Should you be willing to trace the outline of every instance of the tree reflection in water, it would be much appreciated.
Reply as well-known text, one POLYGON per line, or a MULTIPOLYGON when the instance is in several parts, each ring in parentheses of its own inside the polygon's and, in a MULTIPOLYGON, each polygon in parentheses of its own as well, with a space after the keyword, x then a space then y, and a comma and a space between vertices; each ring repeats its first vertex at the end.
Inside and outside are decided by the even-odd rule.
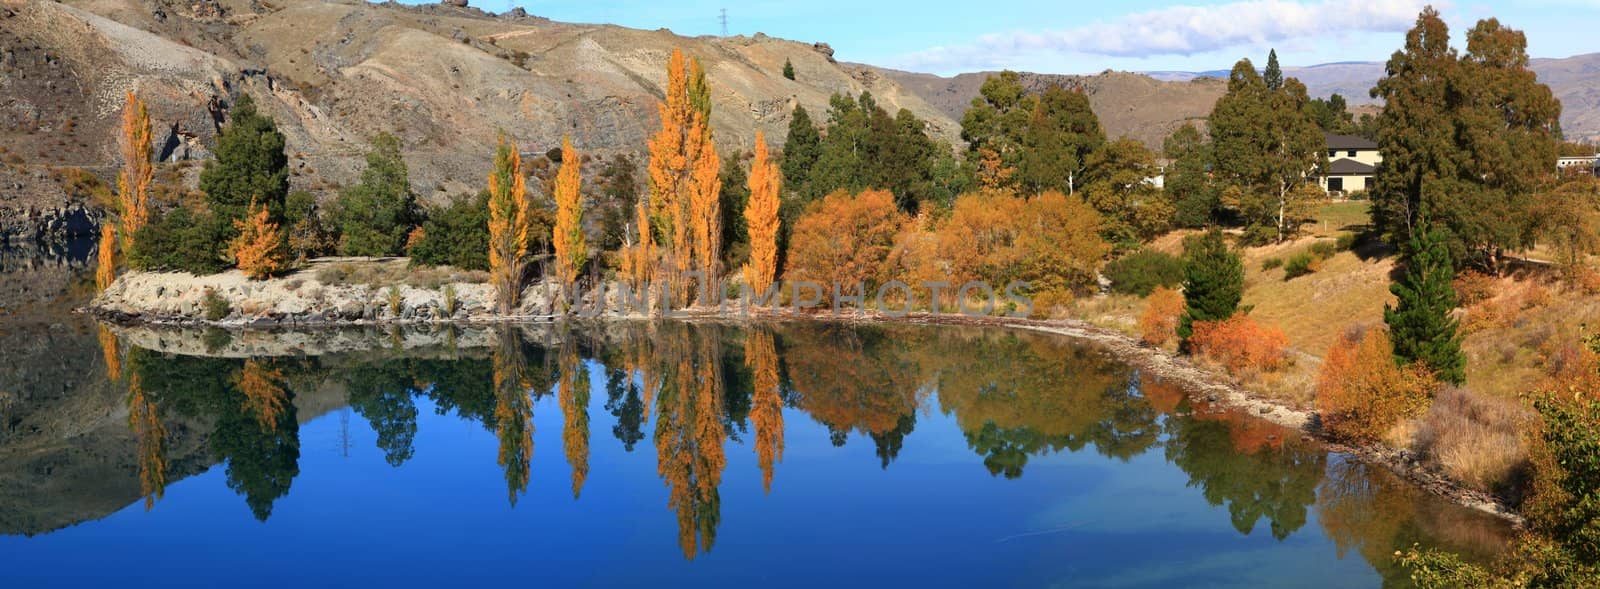
MULTIPOLYGON (((562 441, 575 499, 581 494, 589 473, 591 394, 602 394, 615 442, 630 453, 649 433, 682 552, 688 560, 713 549, 722 515, 721 491, 729 441, 749 440, 765 491, 770 492, 785 452, 786 411, 801 411, 826 429, 834 446, 857 436, 871 441, 881 467, 888 468, 916 428, 919 408, 949 415, 986 471, 1008 479, 1023 477, 1031 459, 1057 452, 1088 450, 1124 462, 1158 447, 1210 504, 1225 508, 1239 534, 1251 535, 1264 520, 1274 538, 1284 540, 1304 526, 1313 507, 1342 552, 1358 552, 1387 576, 1400 575, 1389 563, 1392 551, 1425 537, 1461 536, 1459 520, 1407 494, 1415 491, 1326 453, 1277 426, 1192 402, 1177 386, 1145 378, 1106 353, 1044 335, 1010 331, 802 323, 737 329, 720 326, 668 322, 618 325, 588 333, 562 330, 548 343, 530 343, 514 328, 496 329, 485 348, 397 354, 390 350, 290 359, 239 359, 168 355, 132 348, 124 359, 116 335, 104 330, 100 335, 109 375, 125 363, 130 427, 138 447, 141 486, 148 507, 161 497, 167 481, 165 416, 184 416, 208 425, 212 458, 226 463, 227 483, 263 521, 298 473, 298 411, 293 390, 344 390, 345 401, 372 426, 385 460, 399 468, 414 456, 420 395, 441 414, 454 414, 493 432, 511 506, 527 491, 532 470, 535 402, 554 390, 561 413, 562 441), (590 369, 605 377, 591 384, 590 369)), ((1483 530, 1483 542, 1457 548, 1489 554, 1499 539, 1483 530)))

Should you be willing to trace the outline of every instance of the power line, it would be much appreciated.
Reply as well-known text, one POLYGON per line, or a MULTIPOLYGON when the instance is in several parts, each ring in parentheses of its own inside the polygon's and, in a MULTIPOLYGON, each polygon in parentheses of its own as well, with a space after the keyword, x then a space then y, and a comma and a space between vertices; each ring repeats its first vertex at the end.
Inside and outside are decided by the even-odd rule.
POLYGON ((727 12, 727 8, 721 8, 719 19, 721 27, 721 35, 725 37, 729 35, 727 12))

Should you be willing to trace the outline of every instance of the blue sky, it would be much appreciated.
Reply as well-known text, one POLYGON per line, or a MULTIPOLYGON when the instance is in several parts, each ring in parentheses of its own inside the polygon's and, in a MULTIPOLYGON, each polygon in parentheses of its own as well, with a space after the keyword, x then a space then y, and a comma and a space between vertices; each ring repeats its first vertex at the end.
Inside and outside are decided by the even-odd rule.
MULTIPOLYGON (((520 5, 530 13, 560 21, 610 23, 645 29, 667 28, 684 35, 719 34, 718 10, 727 7, 730 34, 764 33, 784 38, 831 43, 838 59, 941 74, 1003 68, 1053 73, 1092 73, 1107 69, 1141 71, 1226 69, 1241 56, 1261 61, 1268 49, 1275 47, 1285 65, 1307 65, 1343 61, 1382 61, 1403 42, 1403 33, 1425 2, 1414 0, 1244 0, 1203 3, 1192 0, 1123 2, 1116 1, 1034 0, 941 2, 925 0, 669 0, 558 0, 472 0, 473 5, 495 13, 520 5)), ((1433 1, 1444 14, 1459 45, 1461 33, 1478 19, 1491 16, 1527 33, 1532 57, 1558 57, 1600 51, 1600 43, 1592 39, 1592 25, 1600 16, 1600 0, 1433 1)))

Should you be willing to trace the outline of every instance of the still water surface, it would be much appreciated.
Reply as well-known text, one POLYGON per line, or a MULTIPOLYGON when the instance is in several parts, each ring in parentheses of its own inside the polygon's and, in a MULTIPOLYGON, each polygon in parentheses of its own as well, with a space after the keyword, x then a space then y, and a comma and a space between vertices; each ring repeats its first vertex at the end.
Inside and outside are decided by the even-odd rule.
POLYGON ((7 587, 537 584, 583 586, 1348 587, 1408 587, 1391 554, 1419 542, 1481 560, 1502 550, 1508 532, 1499 522, 1444 502, 1269 424, 1209 406, 1096 350, 1053 336, 973 328, 786 324, 750 328, 672 323, 502 329, 350 330, 297 333, 152 330, 103 326, 66 313, 86 292, 82 263, 0 258, 0 495, 0 585, 7 587))
POLYGON ((1389 564, 1393 550, 1419 542, 1482 557, 1497 550, 1505 532, 1493 521, 1451 506, 1269 424, 1207 407, 1095 350, 1052 337, 987 329, 778 325, 750 329, 665 323, 593 328, 289 334, 83 329, 102 350, 95 370, 117 405, 66 408, 60 420, 95 419, 69 413, 103 410, 122 426, 57 443, 40 462, 7 461, 30 493, 9 498, 0 552, 9 586, 77 584, 399 584, 535 581, 550 585, 871 585, 1127 587, 1404 586, 1404 574, 1389 564), (93 473, 78 467, 98 452, 114 455, 93 473))

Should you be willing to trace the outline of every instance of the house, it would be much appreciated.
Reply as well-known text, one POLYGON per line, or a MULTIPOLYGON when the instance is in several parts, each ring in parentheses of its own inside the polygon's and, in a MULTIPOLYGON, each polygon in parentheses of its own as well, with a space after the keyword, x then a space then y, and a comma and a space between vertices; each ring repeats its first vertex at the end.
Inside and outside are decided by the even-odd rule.
POLYGON ((1600 167, 1600 153, 1581 156, 1559 156, 1557 162, 1557 171, 1566 174, 1576 174, 1593 175, 1600 167))
POLYGON ((1325 133, 1328 165, 1324 173, 1319 176, 1319 184, 1331 195, 1344 195, 1366 191, 1370 188, 1375 172, 1375 167, 1383 160, 1375 142, 1360 136, 1325 133))

